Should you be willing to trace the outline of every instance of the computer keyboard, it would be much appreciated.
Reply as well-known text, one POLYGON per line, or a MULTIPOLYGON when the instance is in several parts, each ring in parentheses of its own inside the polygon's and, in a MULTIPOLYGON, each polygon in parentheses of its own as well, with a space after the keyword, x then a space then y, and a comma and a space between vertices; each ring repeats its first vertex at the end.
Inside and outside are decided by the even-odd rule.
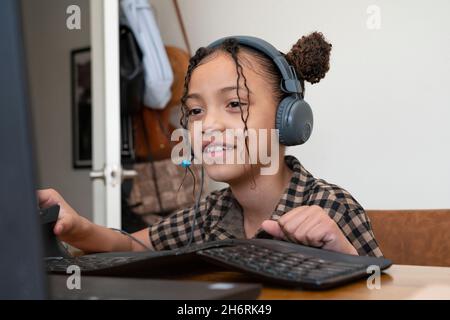
POLYGON ((67 268, 74 265, 80 268, 81 273, 85 275, 106 276, 135 277, 150 277, 162 275, 172 272, 178 268, 180 264, 183 264, 183 270, 189 265, 198 263, 202 258, 195 253, 199 250, 227 245, 231 243, 227 240, 195 245, 174 250, 134 252, 114 252, 90 254, 77 257, 45 257, 46 272, 60 274, 67 274, 67 268))
POLYGON ((250 240, 228 240, 211 242, 174 250, 155 252, 127 253, 108 253, 88 255, 75 258, 46 258, 47 271, 51 273, 65 273, 69 265, 77 265, 81 270, 82 274, 129 277, 138 277, 142 276, 151 277, 160 276, 165 273, 169 274, 175 272, 180 273, 189 266, 197 267, 200 262, 212 264, 253 275, 264 281, 284 286, 293 286, 308 289, 325 289, 341 285, 368 276, 367 267, 375 265, 382 270, 388 268, 392 262, 383 258, 353 256, 299 245, 282 241, 263 239, 254 239, 250 240))
POLYGON ((83 256, 70 258, 56 257, 51 257, 45 258, 46 269, 48 273, 66 274, 69 267, 74 265, 79 267, 82 275, 107 276, 134 277, 152 277, 162 275, 170 270, 175 268, 180 263, 190 263, 190 261, 198 259, 193 251, 183 250, 173 250, 171 251, 164 251, 156 252, 152 251, 144 252, 118 252, 91 254, 83 256))
POLYGON ((252 244, 241 244, 236 246, 203 250, 197 253, 220 264, 225 264, 232 268, 235 267, 244 271, 264 278, 270 282, 292 286, 300 286, 306 288, 324 288, 334 286, 351 280, 366 275, 367 266, 359 263, 349 263, 325 259, 309 254, 297 252, 287 253, 278 251, 252 244))

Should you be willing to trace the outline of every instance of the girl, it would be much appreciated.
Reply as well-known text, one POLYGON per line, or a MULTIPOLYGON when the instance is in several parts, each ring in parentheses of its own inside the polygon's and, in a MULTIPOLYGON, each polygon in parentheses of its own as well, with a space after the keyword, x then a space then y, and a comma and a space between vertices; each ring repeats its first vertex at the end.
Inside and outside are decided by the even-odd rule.
MULTIPOLYGON (((274 238, 348 254, 382 256, 374 237, 369 220, 363 209, 348 192, 337 186, 315 178, 292 156, 284 156, 285 146, 279 146, 278 154, 279 166, 275 174, 263 175, 260 169, 265 166, 259 161, 255 164, 246 163, 242 164, 219 164, 210 162, 204 166, 208 176, 214 180, 228 183, 229 187, 212 193, 193 207, 180 210, 148 228, 133 234, 142 244, 122 234, 92 223, 75 212, 55 190, 38 191, 40 206, 45 207, 60 204, 60 217, 54 229, 55 234, 62 240, 86 252, 129 251, 141 251, 148 247, 154 250, 172 249, 196 243, 233 238, 274 238)), ((215 134, 223 139, 218 144, 202 138, 202 147, 196 157, 222 158, 228 155, 229 150, 236 147, 236 142, 225 135, 226 129, 274 129, 277 105, 287 95, 280 87, 281 75, 273 60, 261 52, 240 44, 233 38, 216 47, 200 48, 191 59, 185 79, 185 88, 182 100, 183 119, 182 124, 192 131, 194 123, 201 123, 201 135, 215 134)), ((319 32, 301 38, 284 57, 295 70, 304 92, 304 81, 317 84, 328 71, 331 46, 319 32)))

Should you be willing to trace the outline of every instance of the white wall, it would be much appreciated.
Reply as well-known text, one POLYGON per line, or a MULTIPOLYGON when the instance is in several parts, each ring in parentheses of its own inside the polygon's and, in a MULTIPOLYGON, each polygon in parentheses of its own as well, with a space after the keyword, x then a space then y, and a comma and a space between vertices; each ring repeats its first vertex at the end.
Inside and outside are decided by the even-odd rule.
MULTIPOLYGON (((315 130, 311 140, 304 146, 292 148, 288 152, 297 156, 313 174, 345 187, 367 208, 450 208, 450 202, 450 90, 450 21, 448 17, 450 2, 445 0, 427 1, 325 0, 179 0, 193 50, 223 36, 237 34, 246 34, 264 37, 285 53, 300 36, 315 30, 322 31, 333 44, 331 70, 320 84, 307 87, 306 99, 313 106, 315 118, 315 130), (378 5, 381 10, 381 30, 369 30, 366 26, 367 15, 366 10, 369 5, 378 5)), ((161 25, 163 37, 173 33, 176 23, 166 19, 161 25)), ((163 0, 151 1, 158 9, 163 0)))
POLYGON ((149 0, 155 14, 155 16, 158 26, 159 26, 162 39, 165 45, 175 46, 180 48, 187 49, 185 44, 179 22, 178 21, 174 5, 172 0, 149 0))
POLYGON ((92 202, 92 191, 88 170, 76 170, 72 169, 71 89, 70 53, 72 49, 82 48, 90 45, 89 15, 89 0, 22 0, 23 23, 31 94, 31 104, 33 113, 35 149, 37 159, 38 187, 42 188, 51 187, 61 192, 68 202, 82 214, 91 218, 92 202), (73 3, 81 7, 81 30, 69 31, 66 27, 66 8, 73 3))

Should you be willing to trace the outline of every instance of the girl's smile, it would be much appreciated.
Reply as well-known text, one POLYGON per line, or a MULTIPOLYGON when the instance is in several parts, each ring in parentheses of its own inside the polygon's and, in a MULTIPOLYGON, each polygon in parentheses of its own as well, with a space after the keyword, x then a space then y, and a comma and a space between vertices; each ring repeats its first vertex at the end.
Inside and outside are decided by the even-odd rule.
MULTIPOLYGON (((248 170, 250 162, 247 155, 245 143, 238 143, 236 136, 229 136, 226 131, 243 131, 245 126, 243 121, 248 115, 247 130, 256 130, 258 135, 258 129, 275 129, 274 119, 277 105, 268 82, 257 71, 258 65, 249 58, 242 61, 242 75, 238 77, 234 60, 228 54, 218 53, 209 57, 194 70, 191 77, 186 103, 188 110, 189 128, 191 136, 191 141, 202 140, 202 149, 193 150, 196 158, 202 157, 208 176, 214 180, 229 183, 234 180, 249 179, 249 175, 243 175, 243 170, 248 170), (201 134, 193 132, 198 128, 201 134), (208 139, 212 134, 215 139, 208 139)), ((252 159, 252 165, 256 170, 260 165, 258 159, 252 159)), ((254 143, 252 146, 258 155, 258 143, 254 143)), ((267 143, 270 155, 270 139, 267 143)))

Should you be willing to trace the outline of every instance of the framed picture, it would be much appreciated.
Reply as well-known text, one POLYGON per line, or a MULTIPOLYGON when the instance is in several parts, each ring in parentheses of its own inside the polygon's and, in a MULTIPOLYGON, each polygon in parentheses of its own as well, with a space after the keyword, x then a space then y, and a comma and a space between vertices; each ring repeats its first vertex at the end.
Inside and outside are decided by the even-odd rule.
POLYGON ((71 51, 72 95, 72 133, 73 155, 73 168, 92 168, 92 108, 91 85, 91 53, 90 48, 84 48, 71 51))

